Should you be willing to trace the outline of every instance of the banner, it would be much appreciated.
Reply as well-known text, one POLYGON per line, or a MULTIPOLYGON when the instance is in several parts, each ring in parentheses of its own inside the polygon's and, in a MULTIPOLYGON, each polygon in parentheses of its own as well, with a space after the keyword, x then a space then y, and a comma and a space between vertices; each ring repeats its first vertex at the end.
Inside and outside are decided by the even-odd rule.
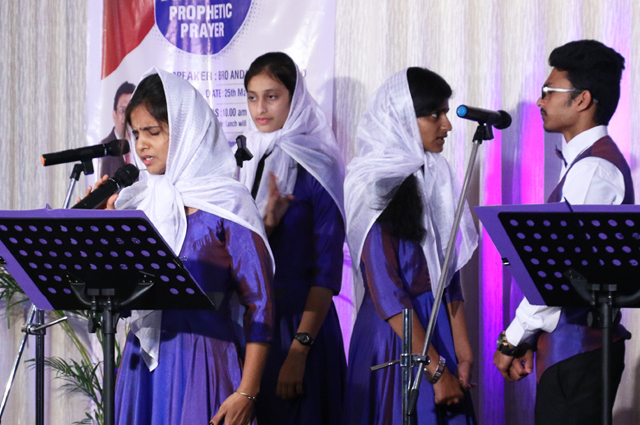
POLYGON ((87 142, 90 146, 112 138, 121 138, 125 109, 133 85, 137 84, 142 74, 154 66, 170 71, 188 81, 201 92, 219 119, 230 142, 245 130, 250 119, 244 85, 244 75, 253 59, 272 50, 288 53, 298 65, 305 76, 309 90, 330 119, 332 114, 333 74, 336 0, 311 1, 289 0, 106 0, 88 2, 88 15, 87 112, 87 142))

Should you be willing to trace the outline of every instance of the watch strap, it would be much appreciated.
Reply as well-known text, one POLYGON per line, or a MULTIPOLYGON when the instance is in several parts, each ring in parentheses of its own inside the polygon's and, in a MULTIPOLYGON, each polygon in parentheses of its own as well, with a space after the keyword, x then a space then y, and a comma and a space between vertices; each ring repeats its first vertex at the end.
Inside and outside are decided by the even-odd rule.
POLYGON ((314 340, 309 333, 303 332, 299 332, 294 335, 294 339, 298 341, 301 344, 305 346, 312 346, 314 342, 314 340))

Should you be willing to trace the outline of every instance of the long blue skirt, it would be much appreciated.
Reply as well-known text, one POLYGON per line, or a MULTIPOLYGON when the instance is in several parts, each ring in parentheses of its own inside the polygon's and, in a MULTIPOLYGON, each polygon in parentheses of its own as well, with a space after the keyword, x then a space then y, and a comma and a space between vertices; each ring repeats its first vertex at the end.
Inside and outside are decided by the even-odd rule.
POLYGON ((242 365, 236 336, 230 319, 199 311, 186 312, 176 311, 164 311, 163 316, 159 363, 155 370, 150 372, 141 355, 139 340, 133 333, 129 333, 124 350, 116 385, 116 425, 179 425, 208 424, 226 398, 239 386, 242 376, 242 365))
MULTIPOLYGON (((396 365, 374 372, 369 369, 372 366, 400 358, 402 351, 402 341, 387 322, 381 319, 375 309, 374 303, 367 290, 354 327, 351 341, 347 376, 345 406, 345 424, 354 425, 402 425, 402 401, 401 392, 402 374, 400 366, 396 365)), ((434 401, 435 395, 431 384, 425 380, 421 383, 417 407, 417 414, 413 419, 413 424, 420 425, 475 425, 476 421, 470 396, 467 392, 462 402, 453 406, 437 406, 434 401)), ((446 366, 451 373, 456 373, 457 362, 446 309, 443 305, 439 312, 433 343, 438 353, 447 360, 446 366)), ((425 330, 434 300, 432 292, 427 292, 412 301, 414 310, 425 330)))

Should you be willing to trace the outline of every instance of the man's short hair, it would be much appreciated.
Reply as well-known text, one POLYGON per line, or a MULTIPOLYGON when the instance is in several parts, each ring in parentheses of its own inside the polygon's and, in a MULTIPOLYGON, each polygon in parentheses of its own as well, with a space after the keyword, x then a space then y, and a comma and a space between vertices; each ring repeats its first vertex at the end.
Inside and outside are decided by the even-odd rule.
POLYGON ((621 55, 614 50, 595 40, 581 40, 568 43, 553 50, 549 58, 549 65, 561 71, 566 71, 568 79, 577 90, 588 90, 597 102, 594 117, 595 123, 599 125, 607 125, 615 111, 620 97, 620 82, 625 60, 621 55))
POLYGON ((114 99, 114 103, 113 110, 115 111, 117 108, 118 102, 121 96, 125 94, 132 94, 134 91, 136 87, 135 85, 126 81, 125 82, 121 84, 119 88, 117 90, 114 99))

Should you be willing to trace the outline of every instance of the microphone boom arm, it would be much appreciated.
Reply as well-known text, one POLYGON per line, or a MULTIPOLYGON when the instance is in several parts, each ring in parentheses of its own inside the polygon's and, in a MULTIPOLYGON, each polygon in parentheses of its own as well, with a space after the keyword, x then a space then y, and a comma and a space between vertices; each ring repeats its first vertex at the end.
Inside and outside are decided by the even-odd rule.
MULTIPOLYGON (((490 125, 481 123, 478 126, 473 138, 473 146, 466 172, 465 177, 447 247, 445 257, 433 306, 426 331, 425 341, 422 352, 422 356, 426 356, 434 333, 435 327, 445 288, 445 283, 449 279, 448 272, 453 255, 459 226, 465 202, 479 147, 484 140, 492 140, 494 136, 490 125)), ((424 367, 419 367, 415 378, 409 392, 408 403, 408 410, 407 415, 413 415, 416 407, 419 392, 419 388, 424 372, 424 367)))

